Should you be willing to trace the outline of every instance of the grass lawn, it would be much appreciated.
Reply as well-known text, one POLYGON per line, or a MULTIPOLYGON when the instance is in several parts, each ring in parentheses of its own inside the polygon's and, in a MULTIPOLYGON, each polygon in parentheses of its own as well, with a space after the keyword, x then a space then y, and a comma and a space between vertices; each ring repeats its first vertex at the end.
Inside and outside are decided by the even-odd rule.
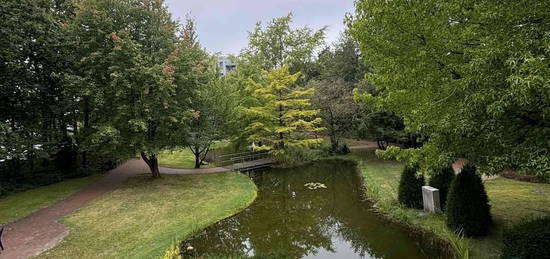
MULTIPOLYGON (((345 143, 348 147, 357 146, 362 145, 361 141, 358 141, 354 139, 340 139, 339 142, 339 144, 345 143)), ((326 146, 330 146, 331 144, 330 139, 327 137, 323 137, 323 140, 322 145, 326 146)))
MULTIPOLYGON (((172 150, 167 150, 163 151, 158 154, 159 166, 162 167, 181 169, 191 169, 195 167, 195 157, 188 147, 184 147, 172 150)), ((211 148, 214 149, 224 148, 230 145, 230 141, 221 141, 213 144, 211 148)), ((214 163, 201 166, 201 168, 208 168, 215 167, 214 163)))
MULTIPOLYGON (((191 151, 187 148, 183 148, 176 150, 169 150, 161 152, 158 155, 159 166, 161 167, 174 168, 187 169, 195 167, 195 157, 191 151)), ((201 168, 206 168, 213 166, 209 164, 201 166, 201 168)))
POLYGON ((235 214, 250 204, 256 198, 256 186, 247 176, 233 172, 228 173, 201 175, 163 175, 161 179, 152 180, 148 175, 141 175, 131 178, 123 186, 95 201, 78 211, 62 219, 63 223, 71 228, 71 232, 60 244, 38 257, 41 258, 156 258, 162 255, 173 243, 183 239, 192 233, 228 216, 235 214))
POLYGON ((399 162, 382 160, 376 157, 372 149, 352 152, 348 157, 358 162, 360 171, 364 177, 367 194, 375 201, 375 205, 380 211, 393 220, 434 233, 441 238, 449 241, 458 247, 458 251, 466 253, 465 248, 469 246, 469 252, 470 258, 498 258, 501 246, 500 237, 504 228, 527 218, 542 215, 550 215, 550 185, 522 182, 503 178, 499 178, 485 182, 485 186, 492 206, 492 213, 495 223, 490 235, 484 238, 466 239, 457 238, 452 232, 447 229, 443 215, 420 216, 419 210, 403 208, 397 203, 397 192, 400 175, 404 165, 399 162))
POLYGON ((11 222, 24 217, 36 211, 46 207, 56 202, 65 198, 87 186, 101 177, 101 175, 94 175, 92 176, 69 180, 54 184, 14 194, 0 199, 0 224, 11 222))

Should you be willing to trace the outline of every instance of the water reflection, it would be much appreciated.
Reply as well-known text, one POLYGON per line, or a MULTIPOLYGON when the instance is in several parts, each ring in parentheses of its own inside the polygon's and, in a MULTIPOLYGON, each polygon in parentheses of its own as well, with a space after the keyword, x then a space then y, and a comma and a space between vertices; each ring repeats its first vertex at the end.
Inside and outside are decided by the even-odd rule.
POLYGON ((184 243, 194 247, 195 255, 204 258, 232 257, 303 258, 426 258, 420 246, 399 229, 382 221, 378 216, 369 210, 369 204, 364 201, 360 178, 354 171, 354 166, 346 161, 327 161, 292 169, 275 169, 267 172, 257 173, 252 176, 259 189, 258 198, 251 206, 239 214, 209 227, 184 243), (312 190, 303 185, 311 182, 324 184, 328 187, 312 190))

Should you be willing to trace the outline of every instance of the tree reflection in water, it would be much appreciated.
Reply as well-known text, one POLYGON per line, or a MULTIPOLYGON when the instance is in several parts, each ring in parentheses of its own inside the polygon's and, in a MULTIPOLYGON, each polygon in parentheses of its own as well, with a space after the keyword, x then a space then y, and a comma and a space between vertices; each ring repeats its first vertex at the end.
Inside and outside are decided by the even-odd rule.
POLYGON ((273 258, 422 258, 429 257, 419 244, 400 229, 386 223, 369 209, 369 203, 364 201, 361 180, 352 163, 339 160, 330 160, 291 169, 275 169, 265 172, 254 173, 252 177, 259 188, 258 198, 251 206, 235 216, 219 222, 211 226, 184 242, 194 247, 197 256, 206 258, 263 256, 273 258), (311 182, 325 184, 328 188, 312 190, 303 185, 311 182))

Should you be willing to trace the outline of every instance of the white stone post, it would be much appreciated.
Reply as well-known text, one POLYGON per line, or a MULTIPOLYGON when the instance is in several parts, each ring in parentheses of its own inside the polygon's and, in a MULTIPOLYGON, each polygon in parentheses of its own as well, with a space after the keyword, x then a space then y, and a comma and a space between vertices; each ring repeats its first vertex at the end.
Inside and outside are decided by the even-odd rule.
POLYGON ((429 186, 423 186, 422 188, 423 202, 424 210, 428 212, 433 213, 441 212, 439 190, 433 187, 429 186))

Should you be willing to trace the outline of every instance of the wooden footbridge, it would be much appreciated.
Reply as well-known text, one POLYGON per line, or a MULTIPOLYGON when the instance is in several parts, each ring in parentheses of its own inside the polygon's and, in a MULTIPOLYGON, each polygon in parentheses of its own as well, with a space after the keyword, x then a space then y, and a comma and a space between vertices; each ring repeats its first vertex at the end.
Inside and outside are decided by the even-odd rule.
POLYGON ((273 161, 269 157, 269 151, 252 151, 248 152, 220 155, 215 158, 215 162, 218 166, 230 169, 236 171, 244 172, 248 172, 258 170, 269 169, 273 165, 273 161))

